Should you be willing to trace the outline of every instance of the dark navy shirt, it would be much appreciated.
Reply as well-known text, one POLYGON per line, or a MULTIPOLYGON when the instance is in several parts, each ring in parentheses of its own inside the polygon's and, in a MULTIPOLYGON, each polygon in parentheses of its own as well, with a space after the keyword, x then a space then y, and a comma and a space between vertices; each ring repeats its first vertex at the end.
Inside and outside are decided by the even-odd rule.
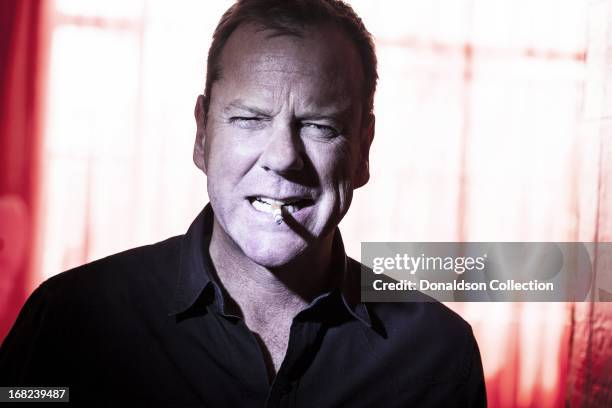
POLYGON ((341 286, 318 297, 293 319, 286 356, 277 374, 271 382, 261 347, 242 319, 224 312, 224 299, 208 251, 212 228, 212 211, 209 205, 196 219, 185 235, 111 256, 60 274, 44 282, 30 297, 0 349, 0 386, 70 386, 70 401, 75 404, 116 406, 123 404, 156 406, 203 407, 478 407, 487 405, 479 351, 470 327, 464 320, 440 303, 360 303, 359 298, 360 264, 346 256, 337 229, 334 244, 333 270, 343 276, 341 286))

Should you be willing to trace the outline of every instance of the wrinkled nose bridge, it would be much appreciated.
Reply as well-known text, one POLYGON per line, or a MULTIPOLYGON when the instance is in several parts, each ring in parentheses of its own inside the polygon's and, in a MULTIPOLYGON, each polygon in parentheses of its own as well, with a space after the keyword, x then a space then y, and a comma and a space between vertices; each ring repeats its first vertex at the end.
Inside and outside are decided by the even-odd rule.
POLYGON ((303 143, 299 136, 299 130, 298 126, 289 122, 272 126, 268 139, 265 143, 260 159, 260 165, 265 169, 281 173, 283 172, 299 170, 303 167, 304 161, 302 156, 304 151, 303 143))

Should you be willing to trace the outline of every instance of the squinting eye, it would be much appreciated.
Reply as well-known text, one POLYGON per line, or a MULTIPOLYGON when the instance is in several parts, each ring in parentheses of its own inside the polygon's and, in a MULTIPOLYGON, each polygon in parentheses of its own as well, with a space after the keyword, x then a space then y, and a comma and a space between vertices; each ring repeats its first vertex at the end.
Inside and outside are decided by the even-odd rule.
POLYGON ((324 138, 332 138, 337 137, 339 133, 336 129, 331 126, 313 123, 302 123, 302 132, 309 136, 324 138))
POLYGON ((234 124, 240 128, 245 129, 258 129, 262 127, 264 119, 259 117, 233 117, 229 119, 230 124, 234 124))

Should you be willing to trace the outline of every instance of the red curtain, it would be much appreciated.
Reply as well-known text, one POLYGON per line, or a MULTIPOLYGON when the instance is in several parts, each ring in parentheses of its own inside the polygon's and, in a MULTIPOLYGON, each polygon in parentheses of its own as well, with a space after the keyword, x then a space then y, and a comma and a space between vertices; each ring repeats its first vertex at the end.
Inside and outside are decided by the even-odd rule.
POLYGON ((38 171, 40 167, 42 142, 42 119, 45 77, 49 35, 48 34, 46 0, 2 0, 0 4, 0 205, 0 339, 4 338, 26 298, 29 273, 36 261, 36 227, 39 180, 38 171))

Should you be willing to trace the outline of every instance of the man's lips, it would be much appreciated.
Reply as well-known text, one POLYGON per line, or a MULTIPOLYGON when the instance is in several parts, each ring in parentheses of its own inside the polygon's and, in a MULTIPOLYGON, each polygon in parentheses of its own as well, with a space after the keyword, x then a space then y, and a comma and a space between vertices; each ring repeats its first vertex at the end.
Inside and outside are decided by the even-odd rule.
POLYGON ((272 213, 274 206, 278 207, 279 206, 285 211, 290 214, 294 213, 304 208, 314 204, 314 200, 310 198, 295 196, 280 198, 275 198, 264 196, 249 196, 248 199, 251 205, 258 211, 266 213, 272 213))

